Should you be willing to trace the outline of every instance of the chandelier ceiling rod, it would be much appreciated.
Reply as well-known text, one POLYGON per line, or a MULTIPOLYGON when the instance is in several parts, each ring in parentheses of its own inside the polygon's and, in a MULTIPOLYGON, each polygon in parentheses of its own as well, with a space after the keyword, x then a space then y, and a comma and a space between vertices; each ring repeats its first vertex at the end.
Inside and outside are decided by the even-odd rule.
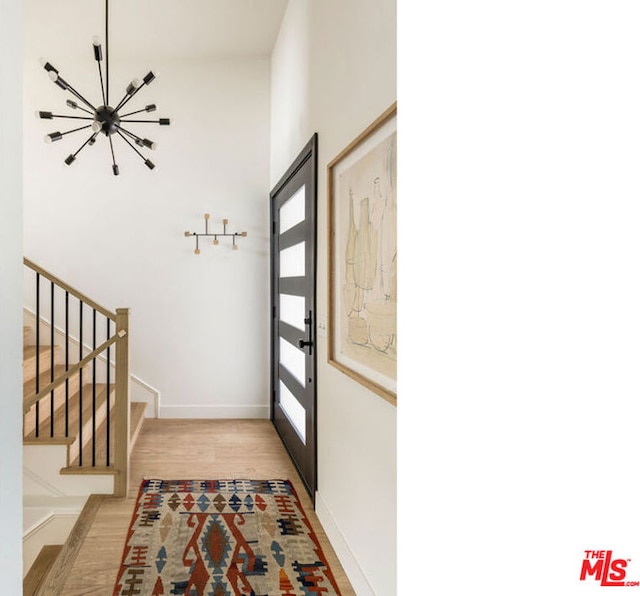
POLYGON ((108 137, 114 175, 119 175, 119 167, 116 162, 112 136, 117 135, 125 141, 144 162, 150 170, 156 166, 139 151, 129 139, 133 139, 135 145, 153 150, 157 148, 157 143, 134 134, 121 124, 126 123, 155 123, 163 126, 170 125, 170 118, 160 118, 156 120, 124 119, 129 116, 143 112, 151 112, 156 110, 156 104, 149 104, 143 108, 120 115, 119 112, 144 86, 148 86, 156 77, 151 70, 140 80, 134 79, 129 83, 122 98, 114 109, 110 104, 109 30, 109 0, 105 0, 105 72, 103 76, 102 64, 103 58, 101 42, 97 36, 93 38, 94 57, 98 66, 103 106, 96 107, 59 75, 59 71, 48 62, 43 60, 42 64, 52 81, 64 91, 68 91, 89 109, 79 106, 77 102, 68 99, 65 104, 72 109, 87 113, 91 117, 57 114, 47 111, 40 111, 36 114, 42 119, 52 119, 57 118, 66 119, 91 120, 91 124, 63 132, 56 131, 45 136, 45 141, 49 142, 58 141, 68 134, 91 127, 93 134, 73 153, 64 160, 67 165, 71 165, 84 147, 94 145, 99 132, 108 137))

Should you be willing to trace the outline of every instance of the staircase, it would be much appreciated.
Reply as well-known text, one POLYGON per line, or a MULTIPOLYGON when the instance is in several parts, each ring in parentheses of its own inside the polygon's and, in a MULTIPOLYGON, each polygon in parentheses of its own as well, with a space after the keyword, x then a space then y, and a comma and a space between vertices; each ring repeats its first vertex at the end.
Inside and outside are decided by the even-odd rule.
POLYGON ((64 542, 91 495, 127 496, 129 456, 144 421, 146 403, 129 401, 128 309, 119 309, 112 313, 26 258, 25 288, 29 277, 33 283, 33 295, 26 298, 24 329, 23 376, 24 427, 23 431, 24 557, 25 585, 36 586, 47 573, 42 566, 51 564, 59 549, 53 547, 64 542))
MULTIPOLYGON (((85 382, 81 380, 82 372, 78 371, 52 391, 50 395, 29 407, 24 416, 24 432, 23 445, 28 446, 64 446, 66 453, 64 465, 57 471, 63 475, 114 475, 118 474, 111 461, 107 462, 107 453, 115 453, 115 426, 112 422, 115 405, 115 384, 85 382)), ((39 386, 44 387, 54 379, 65 374, 65 365, 60 362, 62 354, 61 346, 40 346, 39 351, 34 344, 30 344, 31 327, 24 326, 23 397, 27 398, 35 393, 37 368, 39 373, 39 386)), ((129 402, 130 433, 129 450, 131 450, 144 421, 146 402, 129 402)), ((113 494, 113 488, 106 493, 113 494)))

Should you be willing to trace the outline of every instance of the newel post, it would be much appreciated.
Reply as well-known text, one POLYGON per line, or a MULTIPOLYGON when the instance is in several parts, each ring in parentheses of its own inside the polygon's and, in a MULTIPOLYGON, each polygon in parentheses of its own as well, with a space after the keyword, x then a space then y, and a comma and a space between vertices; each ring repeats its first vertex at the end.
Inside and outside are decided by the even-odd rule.
POLYGON ((129 365, 129 318, 130 308, 118 308, 116 312, 116 333, 121 336, 116 345, 115 398, 114 410, 115 414, 115 463, 117 471, 114 480, 114 495, 118 497, 126 497, 128 493, 129 475, 129 448, 130 426, 129 415, 130 410, 129 401, 129 384, 130 380, 129 365))

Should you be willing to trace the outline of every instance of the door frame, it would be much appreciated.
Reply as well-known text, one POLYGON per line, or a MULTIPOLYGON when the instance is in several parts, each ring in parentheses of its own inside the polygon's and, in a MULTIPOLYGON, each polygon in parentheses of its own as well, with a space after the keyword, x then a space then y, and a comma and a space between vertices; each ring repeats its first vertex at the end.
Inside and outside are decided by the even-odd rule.
POLYGON ((314 133, 312 137, 301 151, 270 193, 270 220, 271 224, 270 261, 270 300, 271 304, 270 363, 270 418, 303 482, 315 507, 315 493, 317 488, 317 345, 315 341, 317 330, 316 320, 317 292, 317 183, 318 176, 317 163, 318 133, 314 133), (311 356, 313 369, 313 383, 311 389, 311 411, 306 414, 310 417, 312 433, 307 438, 311 443, 311 454, 312 472, 310 482, 300 469, 283 436, 275 423, 277 392, 276 384, 279 378, 276 372, 279 363, 275 357, 275 343, 279 337, 277 325, 278 321, 276 301, 276 287, 274 273, 276 269, 274 244, 277 231, 274 206, 276 198, 282 190, 308 161, 311 160, 311 181, 309 192, 313 193, 313 207, 309 215, 309 222, 313 235, 313 255, 310 263, 311 267, 313 290, 311 297, 311 308, 313 316, 311 331, 314 344, 311 356))

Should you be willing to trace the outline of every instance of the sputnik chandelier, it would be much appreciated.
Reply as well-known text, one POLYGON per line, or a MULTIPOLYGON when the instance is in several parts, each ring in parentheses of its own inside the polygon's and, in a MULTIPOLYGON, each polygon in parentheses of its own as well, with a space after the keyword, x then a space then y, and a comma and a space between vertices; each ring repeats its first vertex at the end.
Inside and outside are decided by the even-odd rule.
POLYGON ((77 101, 67 98, 66 105, 71 109, 85 112, 89 116, 83 116, 56 114, 48 111, 40 111, 36 114, 42 119, 64 119, 89 121, 88 124, 62 132, 57 131, 46 135, 44 140, 49 143, 60 140, 67 135, 90 128, 92 132, 91 136, 74 152, 65 159, 66 165, 71 165, 79 154, 87 145, 92 146, 101 132, 109 140, 113 175, 119 175, 119 169, 115 157, 113 139, 116 134, 139 155, 149 169, 153 169, 156 165, 135 146, 155 150, 158 144, 146 138, 142 138, 127 129, 129 123, 154 123, 163 126, 170 125, 170 118, 160 118, 156 120, 134 119, 129 118, 143 112, 152 112, 156 110, 156 104, 149 104, 143 108, 122 114, 123 109, 144 86, 148 86, 156 77, 150 70, 141 80, 135 78, 129 83, 121 100, 112 108, 110 104, 109 73, 109 0, 105 0, 105 72, 103 77, 103 55, 101 43, 97 36, 93 38, 93 46, 94 56, 98 66, 102 98, 102 104, 97 107, 91 103, 68 82, 61 77, 59 71, 47 61, 41 60, 43 66, 51 80, 64 91, 68 91, 77 101))

